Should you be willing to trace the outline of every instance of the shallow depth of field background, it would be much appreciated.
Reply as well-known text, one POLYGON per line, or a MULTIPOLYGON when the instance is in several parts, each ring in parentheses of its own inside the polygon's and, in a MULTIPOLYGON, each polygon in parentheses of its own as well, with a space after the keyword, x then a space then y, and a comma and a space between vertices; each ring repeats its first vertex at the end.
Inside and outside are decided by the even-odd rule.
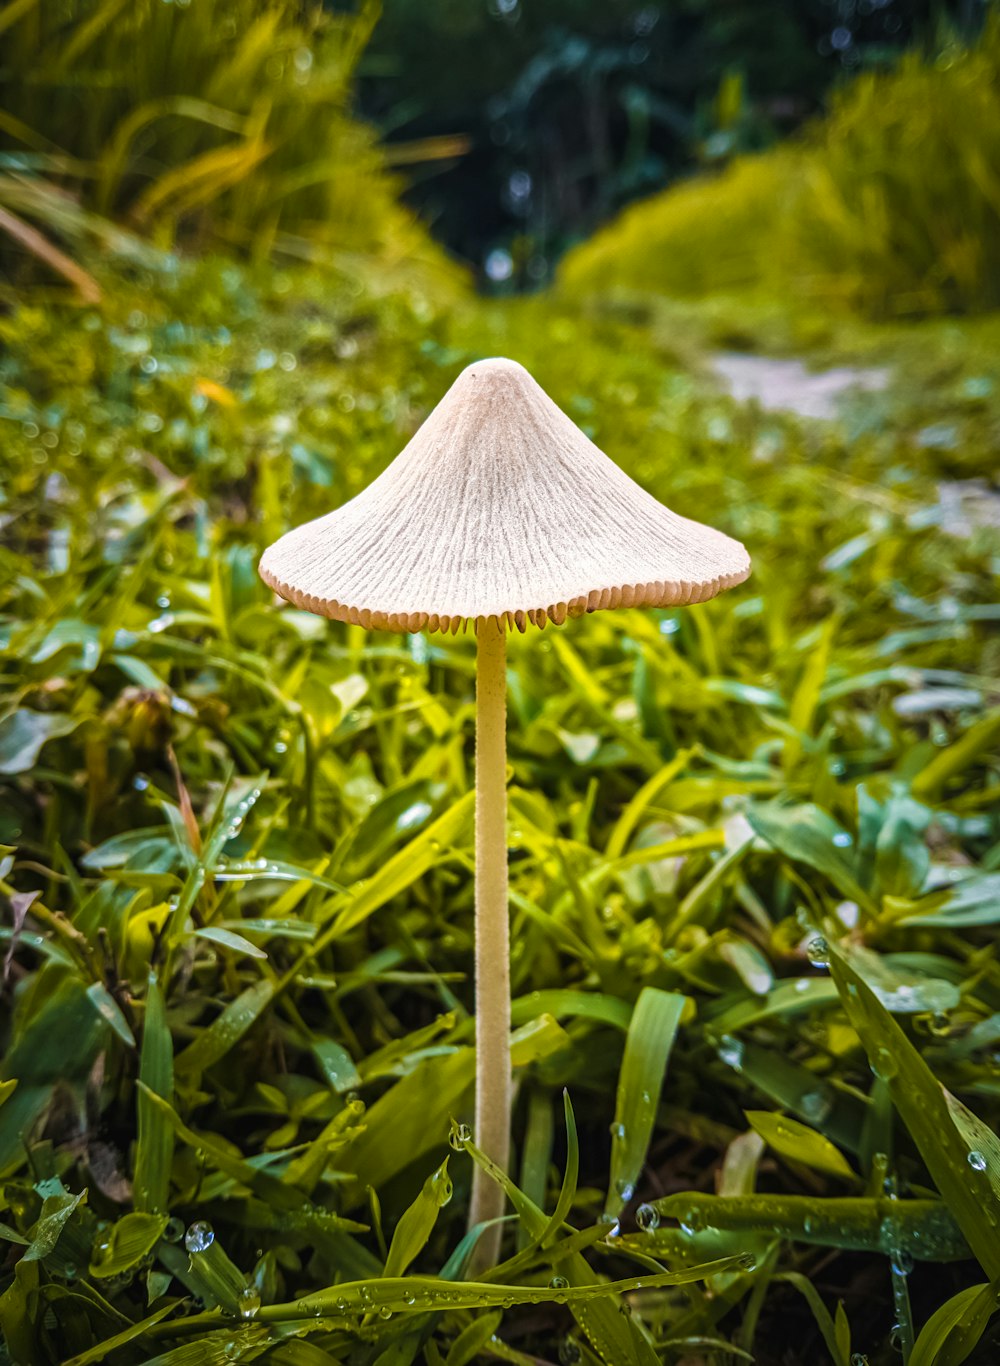
POLYGON ((1000 594, 1000 17, 991 3, 908 0, 400 0, 321 7, 291 0, 0 0, 0 1330, 10 1364, 462 1366, 474 1360, 619 1366, 953 1366, 997 1361, 1000 1266, 1000 594), (260 550, 285 530, 350 498, 386 466, 467 363, 496 353, 521 360, 580 427, 656 497, 745 541, 755 565, 748 583, 697 609, 607 612, 510 641, 510 847, 516 1098, 506 1260, 481 1283, 463 1286, 472 1089, 472 637, 370 635, 279 605, 255 574, 260 550))

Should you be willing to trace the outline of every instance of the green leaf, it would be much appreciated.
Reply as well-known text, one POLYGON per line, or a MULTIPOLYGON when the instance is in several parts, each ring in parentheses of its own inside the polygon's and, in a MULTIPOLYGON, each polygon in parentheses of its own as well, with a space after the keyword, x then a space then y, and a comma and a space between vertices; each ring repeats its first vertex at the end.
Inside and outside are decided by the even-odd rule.
POLYGON ((452 1197, 452 1182, 448 1172, 448 1158, 427 1178, 420 1193, 400 1217, 393 1235, 385 1265, 385 1276, 390 1278, 402 1275, 427 1243, 441 1210, 452 1197))
POLYGON ((93 983, 87 989, 87 997, 99 1015, 128 1047, 135 1048, 136 1042, 133 1034, 118 1003, 102 983, 93 983))
POLYGON ((86 1200, 87 1193, 86 1189, 76 1194, 60 1193, 47 1196, 43 1201, 40 1214, 31 1231, 31 1240, 22 1260, 29 1262, 44 1259, 53 1251, 67 1223, 80 1204, 86 1200))
POLYGON ((822 873, 844 897, 855 902, 873 916, 877 910, 874 901, 857 880, 852 863, 841 850, 850 846, 851 838, 823 809, 811 804, 804 804, 795 807, 767 806, 751 806, 746 816, 755 832, 793 861, 800 862, 822 873))
POLYGON ((630 1201, 646 1158, 669 1058, 685 1003, 685 996, 646 986, 639 994, 626 1038, 616 1095, 615 1117, 613 1122, 609 1186, 605 1207, 607 1213, 616 1214, 630 1201))
POLYGON ((459 1334, 452 1344, 445 1361, 445 1366, 468 1366, 490 1342, 502 1320, 502 1310, 477 1317, 459 1334))
MULTIPOLYGON (((968 1259, 969 1247, 947 1206, 936 1200, 859 1197, 826 1197, 777 1195, 715 1196, 686 1192, 652 1202, 662 1218, 671 1218, 694 1231, 713 1229, 766 1235, 817 1246, 890 1254, 900 1248, 918 1260, 945 1262, 968 1259)), ((654 1254, 659 1240, 671 1247, 676 1231, 662 1226, 654 1233, 638 1235, 654 1254)), ((630 1246, 630 1237, 623 1237, 622 1246, 630 1246)))
POLYGON ((854 1182, 857 1178, 838 1149, 827 1139, 813 1129, 792 1118, 763 1111, 746 1111, 746 1118, 768 1145, 782 1156, 833 1176, 854 1182))
POLYGON ((949 781, 962 775, 978 761, 979 757, 993 749, 1000 735, 1000 708, 983 716, 959 739, 937 754, 914 778, 911 785, 915 797, 932 802, 937 801, 949 781))
POLYGON ((348 893, 348 902, 329 928, 317 940, 311 951, 317 951, 333 939, 342 935, 362 922, 377 910, 409 887, 445 856, 465 832, 471 820, 475 797, 474 792, 469 792, 457 801, 451 808, 388 860, 375 875, 348 893))
POLYGON ((990 1280, 1000 1278, 1000 1243, 995 1232, 1000 1225, 1000 1205, 987 1176, 969 1166, 970 1147, 956 1126, 943 1089, 901 1028, 835 946, 830 947, 830 970, 846 1012, 868 1055, 870 1062, 887 1083, 893 1101, 940 1192, 990 1280))
POLYGON ((247 989, 225 1007, 222 1011, 175 1060, 175 1071, 189 1077, 204 1071, 218 1062, 243 1038, 269 1006, 275 994, 275 984, 269 980, 262 979, 247 989))
POLYGON ((346 1312, 365 1313, 387 1308, 393 1313, 423 1313, 429 1311, 503 1307, 521 1304, 565 1303, 571 1306, 612 1297, 635 1289, 637 1281, 646 1289, 689 1284, 741 1266, 739 1257, 730 1257, 682 1270, 560 1288, 498 1284, 482 1282, 447 1282, 437 1278, 416 1276, 341 1284, 271 1310, 274 1316, 294 1320, 312 1318, 319 1314, 342 1315, 346 1312))
POLYGON ((173 1046, 162 993, 155 975, 151 974, 148 983, 139 1070, 139 1078, 143 1086, 137 1091, 137 1138, 133 1185, 133 1200, 137 1211, 157 1213, 168 1209, 170 1172, 174 1145, 174 1134, 162 1111, 150 1102, 150 1094, 170 1103, 173 1090, 173 1046))
POLYGON ((912 903, 909 911, 901 917, 898 923, 905 926, 913 925, 943 927, 956 929, 997 924, 1000 920, 1000 874, 990 873, 982 875, 971 874, 945 889, 939 889, 912 903))
POLYGON ((917 1337, 908 1366, 961 1366, 977 1345, 990 1320, 997 1311, 997 1297, 995 1288, 988 1283, 968 1287, 950 1298, 934 1312, 917 1337))
POLYGON ((160 1238, 168 1220, 168 1215, 135 1211, 125 1215, 114 1223, 95 1246, 90 1265, 90 1274, 99 1279, 111 1278, 132 1269, 150 1252, 160 1238))
POLYGON ((70 734, 80 723, 80 719, 57 712, 39 712, 28 709, 18 709, 0 720, 0 774, 12 775, 28 772, 35 764, 42 748, 48 741, 70 734))
POLYGON ((240 955, 266 960, 268 954, 239 934, 229 930, 215 926, 209 926, 195 931, 195 937, 213 942, 240 955))
POLYGON ((955 983, 909 971, 864 946, 844 941, 837 949, 844 959, 863 980, 884 1007, 893 1014, 942 1013, 955 1009, 961 1002, 961 990, 955 983))

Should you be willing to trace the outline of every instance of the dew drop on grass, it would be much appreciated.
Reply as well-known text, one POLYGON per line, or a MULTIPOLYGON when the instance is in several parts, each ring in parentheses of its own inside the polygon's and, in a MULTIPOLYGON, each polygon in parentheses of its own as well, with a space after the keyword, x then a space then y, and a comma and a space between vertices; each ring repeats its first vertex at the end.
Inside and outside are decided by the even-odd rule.
POLYGON ((890 1081, 898 1073, 898 1062, 890 1049, 883 1047, 878 1047, 870 1062, 871 1071, 879 1080, 890 1081))
POLYGON ((660 1214, 654 1205, 647 1203, 639 1205, 635 1215, 637 1225, 642 1230, 648 1232, 656 1231, 660 1222, 660 1214))
POLYGON ((215 1237, 211 1224, 206 1221, 198 1221, 191 1224, 185 1236, 185 1246, 188 1252, 192 1254, 204 1253, 213 1244, 215 1237))
POLYGON ((912 1255, 906 1249, 898 1248, 892 1252, 890 1260, 891 1268, 896 1275, 904 1276, 908 1276, 912 1270, 914 1264, 912 1255))
POLYGON ((559 1343, 558 1355, 561 1366, 573 1366, 581 1360, 582 1353, 580 1347, 574 1339, 566 1337, 559 1343))
POLYGON ((553 1290, 564 1290, 569 1288, 569 1283, 567 1279, 560 1275, 555 1275, 550 1279, 549 1288, 553 1290))
POLYGON ((827 967, 829 963, 829 947, 826 939, 821 936, 817 936, 808 943, 806 951, 808 959, 816 966, 827 967))
POLYGON ((463 1123, 453 1127, 449 1137, 449 1144, 456 1151, 463 1151, 472 1138, 471 1130, 469 1126, 463 1123))
POLYGON ((184 1235, 185 1229, 183 1221, 176 1217, 171 1217, 168 1221, 165 1227, 163 1236, 167 1242, 178 1243, 184 1235))
POLYGON ((756 1269, 756 1259, 753 1253, 745 1252, 738 1257, 738 1263, 743 1270, 752 1271, 756 1269))
POLYGON ((970 1167, 977 1172, 982 1172, 986 1170, 987 1166, 987 1160, 984 1154, 977 1150, 971 1150, 968 1154, 968 1162, 970 1167))
POLYGON ((850 1360, 850 1366, 869 1366, 868 1360, 867 1356, 861 1353, 853 1353, 850 1360))
POLYGON ((630 1202, 634 1194, 634 1186, 623 1177, 615 1182, 616 1194, 626 1203, 630 1202))
POLYGON ((253 1318, 260 1308, 261 1298, 257 1290, 252 1286, 247 1286, 240 1294, 238 1298, 238 1308, 240 1316, 245 1319, 253 1318))

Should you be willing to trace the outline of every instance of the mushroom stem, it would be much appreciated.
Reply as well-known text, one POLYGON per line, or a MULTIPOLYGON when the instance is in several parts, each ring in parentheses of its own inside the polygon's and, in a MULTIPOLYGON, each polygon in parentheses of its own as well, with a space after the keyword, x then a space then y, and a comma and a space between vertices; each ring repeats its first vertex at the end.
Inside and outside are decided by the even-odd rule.
MULTIPOLYGON (((511 1093, 509 920, 506 832, 506 632, 496 616, 477 619, 476 732, 475 1004, 476 1008, 476 1069, 475 1140, 480 1149, 506 1172, 509 1158, 511 1093)), ((469 1218, 470 1227, 483 1221, 500 1219, 504 1209, 504 1191, 478 1167, 474 1170, 469 1218)), ((483 1233, 476 1247, 475 1261, 480 1270, 495 1264, 498 1259, 502 1228, 497 1223, 483 1233)))

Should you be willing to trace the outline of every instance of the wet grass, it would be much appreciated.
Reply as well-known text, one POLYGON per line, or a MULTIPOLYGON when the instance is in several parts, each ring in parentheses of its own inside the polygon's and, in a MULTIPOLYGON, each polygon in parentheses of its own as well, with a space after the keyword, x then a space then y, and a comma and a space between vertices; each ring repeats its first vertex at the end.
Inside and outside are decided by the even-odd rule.
MULTIPOLYGON (((0 827, 8 995, 0 1156, 9 1258, 0 1318, 13 1361, 269 1362, 664 1361, 895 1361, 986 1361, 1000 1204, 996 1059, 1000 994, 995 932, 1000 872, 996 534, 947 535, 936 492, 941 473, 987 471, 995 445, 999 375, 980 334, 951 330, 913 346, 923 363, 839 428, 740 409, 710 386, 697 360, 719 317, 680 329, 666 311, 588 314, 545 302, 439 311, 421 294, 374 295, 330 274, 172 260, 106 274, 102 309, 24 304, 1 321, 2 488, 0 827), (255 576, 257 554, 278 532, 357 492, 395 453, 464 363, 497 351, 524 361, 583 429, 661 498, 744 539, 756 568, 744 587, 694 610, 607 613, 511 642, 511 857, 517 1096, 507 1260, 481 1284, 464 1284, 464 1212, 475 1150, 472 1113, 471 646, 465 638, 371 636, 277 605, 255 576), (956 428, 944 446, 919 439, 940 418, 956 428)), ((880 342, 906 361, 907 333, 880 342)))

